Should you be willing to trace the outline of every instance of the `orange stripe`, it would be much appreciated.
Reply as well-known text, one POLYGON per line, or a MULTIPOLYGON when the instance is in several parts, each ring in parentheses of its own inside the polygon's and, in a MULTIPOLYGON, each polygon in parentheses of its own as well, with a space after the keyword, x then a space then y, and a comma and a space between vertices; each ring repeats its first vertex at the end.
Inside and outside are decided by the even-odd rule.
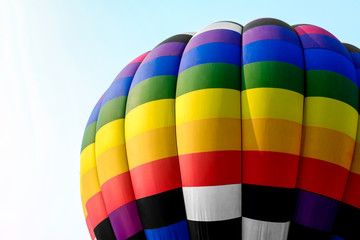
POLYGON ((311 158, 322 160, 349 169, 350 167, 353 155, 355 141, 352 138, 345 134, 337 131, 321 127, 303 126, 303 140, 301 152, 301 156, 311 158))
POLYGON ((174 125, 169 127, 160 128, 144 132, 133 137, 126 142, 126 149, 128 158, 129 168, 132 169, 138 166, 152 161, 169 157, 173 156, 177 156, 175 129, 174 125))
MULTIPOLYGON (((353 159, 350 171, 357 174, 360 174, 360 143, 356 142, 354 152, 353 159)), ((359 130, 360 132, 360 129, 359 130)))
POLYGON ((301 124, 291 121, 282 119, 262 118, 257 118, 253 119, 242 119, 242 149, 246 151, 266 151, 287 153, 297 155, 300 153, 300 149, 302 126, 301 124))
POLYGON ((241 119, 217 118, 212 119, 205 119, 188 122, 181 124, 176 126, 176 134, 178 147, 178 151, 179 155, 190 154, 188 153, 205 152, 219 151, 226 150, 241 150, 241 119))
POLYGON ((100 155, 98 156, 96 160, 97 164, 97 168, 99 179, 100 185, 103 185, 104 182, 117 175, 125 172, 129 170, 127 161, 125 145, 123 144, 118 146, 111 148, 100 155))
POLYGON ((94 195, 99 192, 101 191, 98 180, 98 177, 96 168, 93 168, 91 169, 85 173, 83 175, 81 178, 82 192, 83 196, 83 201, 86 202, 94 195))

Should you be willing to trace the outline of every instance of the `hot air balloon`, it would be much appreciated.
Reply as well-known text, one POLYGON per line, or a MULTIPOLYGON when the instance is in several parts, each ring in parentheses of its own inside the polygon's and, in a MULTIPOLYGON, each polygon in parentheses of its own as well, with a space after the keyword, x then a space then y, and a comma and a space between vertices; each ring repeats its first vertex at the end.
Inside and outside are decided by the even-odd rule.
POLYGON ((270 240, 330 239, 335 240, 360 239, 360 178, 359 88, 360 68, 360 50, 354 46, 340 42, 335 36, 320 27, 304 24, 291 26, 284 22, 273 18, 261 18, 244 25, 227 21, 214 23, 195 33, 178 34, 163 41, 152 50, 134 59, 118 75, 94 107, 86 126, 81 149, 80 186, 83 209, 91 239, 208 240, 217 239, 270 240))

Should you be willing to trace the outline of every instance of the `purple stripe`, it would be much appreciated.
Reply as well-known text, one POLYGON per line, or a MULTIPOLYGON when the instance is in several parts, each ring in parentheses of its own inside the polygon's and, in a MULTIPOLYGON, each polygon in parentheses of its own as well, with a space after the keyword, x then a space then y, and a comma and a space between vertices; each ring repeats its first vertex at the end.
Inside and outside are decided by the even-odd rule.
POLYGON ((143 64, 153 59, 164 56, 181 56, 186 45, 185 43, 177 42, 170 42, 158 46, 151 51, 146 57, 143 61, 142 64, 143 64))
POLYGON ((300 46, 300 42, 299 38, 295 32, 291 31, 291 30, 280 26, 270 25, 265 25, 263 26, 255 27, 248 30, 243 34, 243 46, 250 43, 255 41, 272 39, 273 40, 281 40, 290 42, 296 45, 300 46))
POLYGON ((240 46, 241 44, 241 34, 237 32, 231 30, 221 29, 215 29, 217 30, 213 30, 207 31, 196 36, 192 38, 186 47, 184 53, 200 45, 207 44, 205 43, 222 42, 234 44, 240 46))
POLYGON ((318 48, 331 50, 339 53, 348 58, 350 58, 350 56, 347 50, 343 44, 339 41, 338 40, 326 35, 320 34, 305 34, 301 36, 300 37, 301 41, 304 49, 318 48))
POLYGON ((124 240, 132 236, 142 230, 143 230, 138 213, 138 212, 135 200, 131 202, 126 204, 120 207, 109 214, 109 218, 115 234, 117 239, 120 240, 124 240))
POLYGON ((329 232, 332 230, 338 209, 339 201, 324 196, 309 192, 301 190, 298 191, 297 204, 294 219, 295 222, 307 227, 321 231, 325 232, 329 232))
POLYGON ((131 77, 135 75, 136 71, 138 68, 140 64, 140 62, 136 62, 129 64, 118 74, 114 80, 115 81, 119 80, 119 79, 127 77, 131 77))

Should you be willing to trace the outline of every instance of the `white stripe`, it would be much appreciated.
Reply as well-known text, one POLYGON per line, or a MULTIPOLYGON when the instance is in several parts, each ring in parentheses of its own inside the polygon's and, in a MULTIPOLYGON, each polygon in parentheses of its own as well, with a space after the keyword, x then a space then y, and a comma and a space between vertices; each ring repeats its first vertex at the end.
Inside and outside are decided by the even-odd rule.
POLYGON ((235 23, 231 22, 217 22, 212 24, 211 24, 207 26, 199 31, 193 36, 195 36, 208 31, 218 29, 226 29, 231 30, 237 32, 241 34, 242 32, 242 27, 239 25, 235 23))
POLYGON ((255 240, 253 239, 260 240, 286 240, 287 238, 290 222, 279 223, 277 222, 271 222, 256 220, 248 218, 242 217, 242 240, 255 240))
POLYGON ((194 32, 185 32, 181 34, 190 35, 192 36, 197 33, 194 32))
POLYGON ((241 184, 233 184, 229 185, 214 186, 196 187, 183 187, 183 191, 184 195, 186 212, 188 220, 199 221, 216 221, 232 219, 236 218, 241 217, 241 184))

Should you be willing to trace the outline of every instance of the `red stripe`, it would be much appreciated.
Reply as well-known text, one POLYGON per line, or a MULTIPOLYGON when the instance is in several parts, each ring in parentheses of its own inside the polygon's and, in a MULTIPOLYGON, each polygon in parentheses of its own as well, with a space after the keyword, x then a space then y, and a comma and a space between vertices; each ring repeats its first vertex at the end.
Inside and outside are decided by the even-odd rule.
POLYGON ((142 62, 144 59, 149 53, 150 52, 145 52, 147 53, 144 53, 133 60, 129 63, 129 64, 137 62, 142 62))
POLYGON ((179 160, 180 164, 182 185, 185 187, 198 186, 210 186, 232 184, 241 183, 241 151, 215 151, 213 152, 205 152, 188 154, 179 156, 179 160))
POLYGON ((299 156, 291 154, 277 152, 255 151, 243 151, 242 156, 243 166, 243 183, 250 184, 267 186, 289 188, 296 188, 297 172, 298 168, 299 156))
POLYGON ((304 157, 301 157, 299 168, 299 174, 297 183, 297 187, 304 190, 323 195, 337 200, 341 200, 343 195, 349 171, 346 169, 338 165, 324 161, 316 159, 304 157))
POLYGON ((113 177, 107 181, 101 186, 102 192, 102 193, 107 211, 109 213, 118 208, 134 200, 134 194, 133 192, 131 180, 129 172, 125 172, 123 173, 118 175, 114 177, 113 177))
POLYGON ((177 156, 166 158, 144 164, 130 170, 131 177, 136 200, 138 199, 153 195, 177 188, 181 187, 180 174, 179 169, 179 165, 177 156))
POLYGON ((295 27, 295 30, 299 36, 306 34, 321 34, 329 36, 335 39, 338 39, 335 36, 326 30, 316 26, 312 25, 301 25, 303 26, 299 26, 295 27))
POLYGON ((90 218, 90 222, 93 229, 102 221, 106 218, 108 217, 107 211, 106 211, 104 203, 101 192, 98 192, 89 199, 86 204, 86 208, 88 213, 88 215, 90 218))
POLYGON ((88 230, 90 234, 91 239, 93 240, 95 239, 95 235, 93 229, 92 225, 91 227, 90 218, 88 214, 86 218, 86 222, 88 229, 88 230))
POLYGON ((346 190, 343 198, 343 202, 353 206, 360 209, 360 175, 355 173, 350 172, 348 181, 346 186, 346 190))

